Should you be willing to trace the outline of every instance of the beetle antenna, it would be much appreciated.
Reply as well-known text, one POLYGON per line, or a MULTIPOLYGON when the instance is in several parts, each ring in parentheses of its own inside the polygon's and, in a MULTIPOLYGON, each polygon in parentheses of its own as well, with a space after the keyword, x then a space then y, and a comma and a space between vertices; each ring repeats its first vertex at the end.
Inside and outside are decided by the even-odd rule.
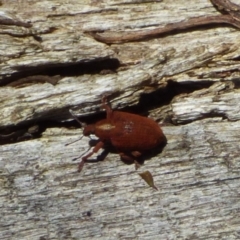
POLYGON ((88 152, 91 148, 90 146, 88 149, 89 150, 87 150, 79 156, 75 158, 72 159, 72 161, 74 161, 80 158, 88 152))
POLYGON ((82 139, 84 135, 83 134, 80 138, 72 142, 65 144, 65 146, 67 146, 78 141, 82 139))
POLYGON ((75 120, 79 123, 82 127, 86 125, 85 123, 81 122, 73 112, 70 108, 69 111, 69 112, 74 119, 75 120))
MULTIPOLYGON (((86 124, 80 121, 79 120, 76 115, 75 116, 73 112, 70 108, 69 111, 69 112, 74 119, 75 120, 81 125, 81 127, 85 126, 86 124)), ((82 139, 84 135, 83 134, 80 138, 72 142, 65 144, 65 146, 67 146, 78 141, 82 139)))

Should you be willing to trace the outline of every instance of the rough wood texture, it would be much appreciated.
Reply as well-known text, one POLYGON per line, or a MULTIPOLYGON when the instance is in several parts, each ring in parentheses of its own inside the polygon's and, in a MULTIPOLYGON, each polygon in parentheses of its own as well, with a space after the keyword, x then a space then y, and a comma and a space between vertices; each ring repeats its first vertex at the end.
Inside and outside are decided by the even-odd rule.
POLYGON ((34 239, 38 240, 53 239, 216 239, 240 239, 239 201, 240 173, 239 149, 240 111, 239 73, 240 31, 232 27, 220 25, 199 28, 181 32, 176 32, 143 41, 109 45, 96 41, 87 31, 98 31, 132 31, 144 29, 152 29, 157 26, 184 20, 191 17, 220 14, 208 0, 188 1, 131 1, 104 0, 100 1, 53 0, 39 1, 16 1, 2 0, 0 15, 0 107, 1 111, 0 126, 1 153, 0 160, 0 239, 34 239), (100 100, 103 94, 109 95, 114 109, 137 105, 135 112, 146 114, 149 110, 149 116, 163 123, 163 130, 169 142, 160 154, 147 161, 139 171, 150 170, 159 191, 149 188, 139 176, 133 165, 126 165, 119 160, 119 155, 112 153, 108 154, 104 161, 97 163, 87 163, 81 173, 77 174, 77 163, 71 160, 88 149, 88 138, 67 146, 64 145, 76 139, 81 135, 81 129, 69 128, 70 108, 80 117, 89 116, 88 121, 93 121, 99 112, 100 100), (26 138, 30 140, 19 141, 26 138))

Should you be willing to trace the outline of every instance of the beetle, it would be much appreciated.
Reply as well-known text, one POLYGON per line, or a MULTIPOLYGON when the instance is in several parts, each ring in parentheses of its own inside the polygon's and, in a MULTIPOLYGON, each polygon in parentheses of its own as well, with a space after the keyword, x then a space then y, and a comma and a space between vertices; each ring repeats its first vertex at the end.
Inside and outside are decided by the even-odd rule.
POLYGON ((89 136, 92 134, 96 135, 99 139, 98 138, 98 143, 94 146, 93 150, 84 156, 82 158, 77 171, 81 171, 86 160, 96 153, 102 148, 108 145, 112 145, 119 154, 122 160, 130 163, 135 162, 137 168, 137 160, 141 155, 166 143, 166 138, 162 130, 158 124, 153 120, 149 118, 134 114, 125 112, 112 110, 108 102, 106 97, 102 97, 102 108, 106 110, 106 119, 101 120, 93 124, 86 125, 83 130, 83 136, 89 136))

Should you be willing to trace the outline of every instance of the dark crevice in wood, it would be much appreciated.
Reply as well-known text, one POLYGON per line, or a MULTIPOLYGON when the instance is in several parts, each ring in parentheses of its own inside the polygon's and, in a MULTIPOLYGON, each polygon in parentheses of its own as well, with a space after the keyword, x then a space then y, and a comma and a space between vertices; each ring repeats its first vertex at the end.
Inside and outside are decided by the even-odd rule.
MULTIPOLYGON (((15 84, 12 82, 19 81, 18 86, 20 86, 22 81, 26 84, 26 78, 32 78, 32 80, 35 76, 39 76, 41 75, 49 79, 54 76, 59 76, 59 78, 67 77, 76 76, 87 74, 107 74, 110 72, 115 72, 120 65, 119 59, 111 59, 100 59, 92 61, 75 63, 69 64, 58 64, 34 67, 22 66, 19 67, 19 73, 14 74, 9 77, 4 78, 0 83, 0 86, 5 86, 11 84, 15 84)), ((35 81, 38 82, 40 81, 35 81)))
POLYGON ((31 28, 32 26, 32 24, 28 22, 24 22, 16 19, 11 19, 4 16, 5 17, 1 16, 0 19, 0 25, 7 25, 18 26, 27 28, 31 28))
MULTIPOLYGON (((222 118, 222 120, 226 120, 227 119, 228 121, 228 118, 226 114, 221 112, 214 111, 210 111, 212 112, 202 114, 201 116, 195 118, 194 121, 199 121, 205 119, 209 119, 222 118)), ((176 126, 179 125, 185 125, 189 124, 193 122, 193 120, 179 121, 177 122, 174 120, 173 119, 171 123, 176 126)))
POLYGON ((0 131, 0 145, 8 144, 12 143, 19 142, 31 139, 38 138, 41 136, 41 133, 39 125, 32 125, 26 126, 26 125, 24 126, 8 127, 1 130, 0 131))
POLYGON ((201 118, 195 120, 199 120, 208 118, 212 119, 220 117, 224 120, 228 119, 227 115, 225 113, 216 111, 211 111, 211 112, 204 114, 203 114, 201 118))
POLYGON ((136 0, 134 1, 129 2, 125 2, 114 4, 111 5, 114 6, 119 6, 124 5, 122 6, 127 5, 137 5, 149 3, 154 3, 152 2, 158 3, 156 2, 160 3, 164 1, 162 0, 136 0))
POLYGON ((237 79, 233 79, 232 82, 234 83, 234 87, 235 89, 239 89, 240 87, 240 78, 235 78, 237 79))
POLYGON ((64 122, 64 123, 59 122, 47 119, 47 120, 43 121, 35 122, 36 123, 30 122, 26 123, 17 125, 18 126, 10 127, 6 127, 0 130, 0 145, 8 144, 13 143, 29 140, 39 138, 41 137, 43 132, 45 132, 47 128, 55 128, 60 127, 58 128, 64 127, 69 129, 73 128, 75 129, 79 127, 79 124, 75 121, 64 122))
POLYGON ((240 56, 236 56, 238 57, 231 58, 231 60, 235 61, 239 61, 240 60, 240 56))
POLYGON ((47 82, 55 86, 62 77, 58 75, 54 76, 38 75, 32 75, 34 76, 30 76, 13 81, 7 84, 7 86, 9 86, 17 88, 25 87, 25 86, 34 84, 39 83, 45 83, 47 82))
POLYGON ((155 108, 170 104, 173 98, 181 94, 186 94, 199 90, 206 88, 208 88, 215 82, 207 81, 196 82, 192 81, 188 81, 180 83, 176 82, 172 80, 169 80, 167 86, 164 88, 157 89, 156 91, 149 93, 145 93, 140 96, 139 102, 137 105, 130 107, 125 108, 126 111, 136 112, 140 114, 147 115, 148 115, 148 111, 149 111, 155 108))

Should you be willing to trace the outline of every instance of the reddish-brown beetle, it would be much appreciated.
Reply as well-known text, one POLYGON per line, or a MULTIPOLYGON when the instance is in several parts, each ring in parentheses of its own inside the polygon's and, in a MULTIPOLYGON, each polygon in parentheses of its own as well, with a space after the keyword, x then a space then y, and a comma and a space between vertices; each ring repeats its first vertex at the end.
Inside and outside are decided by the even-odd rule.
POLYGON ((92 134, 96 135, 99 139, 98 143, 95 146, 91 152, 86 155, 82 157, 82 160, 79 164, 78 172, 80 172, 86 160, 95 153, 99 151, 100 148, 104 148, 105 145, 112 145, 116 150, 119 154, 122 160, 129 162, 136 162, 137 158, 141 156, 141 155, 166 143, 166 138, 158 124, 156 122, 149 118, 129 113, 118 111, 112 110, 105 97, 102 100, 103 107, 106 111, 107 116, 106 119, 100 121, 94 124, 87 125, 84 127, 83 134, 84 136, 88 136, 92 134))

